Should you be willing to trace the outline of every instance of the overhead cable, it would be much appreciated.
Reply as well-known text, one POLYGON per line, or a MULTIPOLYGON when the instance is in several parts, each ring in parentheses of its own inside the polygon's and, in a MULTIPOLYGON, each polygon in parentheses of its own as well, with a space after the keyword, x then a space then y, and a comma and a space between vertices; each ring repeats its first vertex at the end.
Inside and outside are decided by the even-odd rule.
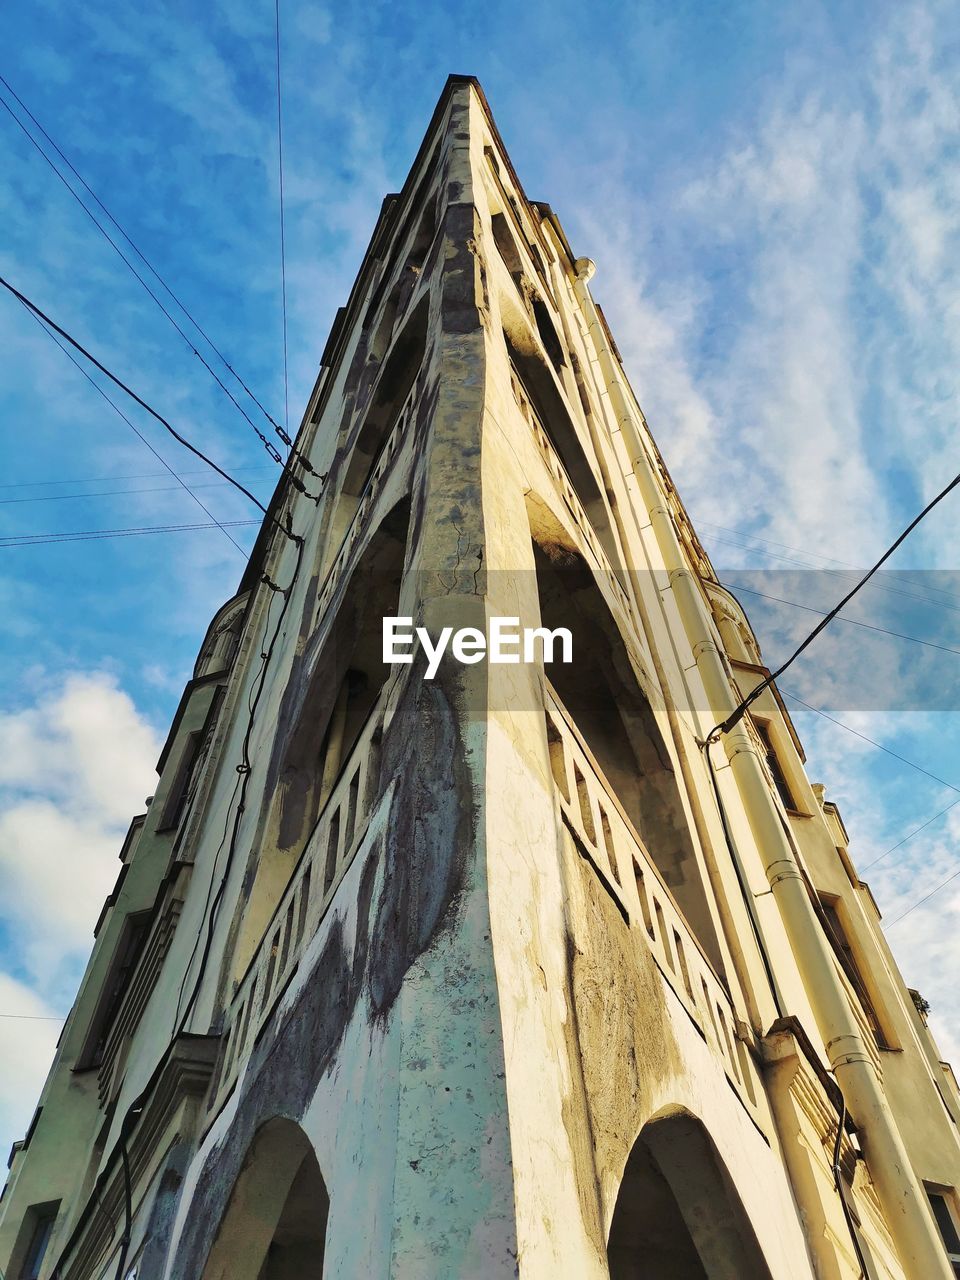
MULTIPOLYGON (((54 321, 25 295, 0 275, 0 285, 15 297, 52 329, 162 425, 177 441, 209 466, 249 499, 260 510, 291 540, 296 540, 295 536, 244 486, 177 431, 166 419, 67 332, 54 321)), ((294 476, 285 473, 293 482, 294 476)))
POLYGON ((286 274, 285 265, 285 211, 284 188, 282 111, 281 68, 280 9, 280 0, 275 0, 276 72, 279 196, 281 271, 283 353, 284 388, 285 410, 285 426, 289 430, 288 353, 287 326, 286 274))
POLYGON ((135 536, 149 534, 212 529, 219 528, 256 526, 260 523, 256 520, 236 520, 238 521, 183 524, 158 526, 139 526, 114 529, 42 533, 33 535, 20 535, 0 536, 0 549, 9 547, 43 545, 53 543, 135 536))
POLYGON ((157 458, 202 511, 211 518, 241 555, 246 555, 243 549, 186 482, 176 472, 144 435, 80 363, 57 335, 37 316, 27 308, 28 312, 40 328, 56 345, 97 392, 149 450, 157 458))
POLYGON ((711 741, 728 732, 741 720, 752 703, 783 674, 833 620, 847 603, 859 592, 928 514, 960 484, 960 474, 957 474, 912 520, 875 563, 858 581, 854 586, 821 620, 788 658, 753 689, 737 706, 726 719, 714 727, 707 736, 707 741, 711 741))
MULTIPOLYGON (((258 408, 287 447, 292 448, 293 442, 289 434, 289 420, 286 428, 280 426, 167 282, 45 129, 4 77, 0 74, 0 82, 50 146, 54 150, 165 291, 258 408)), ((275 462, 284 466, 282 455, 262 433, 147 282, 30 131, 0 94, 0 103, 142 286, 251 427, 275 462)), ((307 459, 294 448, 293 453, 300 465, 311 474, 318 475, 307 459)))
POLYGON ((960 868, 942 881, 929 892, 892 921, 885 926, 887 930, 899 924, 917 909, 929 901, 951 883, 960 878, 960 868))
MULTIPOLYGON (((908 641, 941 651, 960 655, 960 649, 940 644, 904 633, 900 633, 877 625, 839 615, 836 620, 846 624, 856 626, 899 639, 908 641)), ((733 591, 740 591, 773 602, 778 603, 826 617, 827 612, 802 603, 764 593, 737 583, 725 582, 724 586, 733 591)))

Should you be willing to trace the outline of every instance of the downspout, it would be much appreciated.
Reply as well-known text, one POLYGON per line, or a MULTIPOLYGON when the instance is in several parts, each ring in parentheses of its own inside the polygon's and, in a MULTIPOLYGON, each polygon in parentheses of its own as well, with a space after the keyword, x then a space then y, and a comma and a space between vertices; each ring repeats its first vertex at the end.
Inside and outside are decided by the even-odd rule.
MULTIPOLYGON (((857 1129, 864 1157, 906 1274, 912 1280, 953 1280, 952 1273, 878 1076, 843 988, 839 983, 831 950, 817 919, 800 870, 774 804, 763 768, 743 720, 721 739, 771 888, 779 909, 833 1072, 857 1129)), ((578 259, 576 291, 584 311, 611 402, 669 579, 679 612, 703 682, 715 723, 722 723, 737 706, 724 663, 711 634, 705 606, 693 573, 689 568, 624 389, 608 341, 587 285, 595 266, 587 259, 578 259)))

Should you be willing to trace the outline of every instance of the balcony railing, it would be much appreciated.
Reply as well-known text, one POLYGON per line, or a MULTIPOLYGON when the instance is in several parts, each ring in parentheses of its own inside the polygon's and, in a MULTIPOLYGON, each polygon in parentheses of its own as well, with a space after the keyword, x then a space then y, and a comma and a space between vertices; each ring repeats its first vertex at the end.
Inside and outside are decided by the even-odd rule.
POLYGON ((379 452, 359 498, 357 508, 346 531, 333 563, 328 571, 320 591, 316 616, 318 620, 322 617, 351 561, 353 551, 367 522, 367 518, 379 496, 383 482, 391 467, 408 427, 416 402, 416 379, 394 425, 379 452))
POLYGON ((703 1036, 719 1058, 729 1082, 756 1123, 765 1129, 760 1103, 763 1092, 757 1069, 747 1048, 737 1034, 738 1020, 728 993, 696 939, 649 854, 554 691, 547 686, 546 711, 551 765, 561 811, 568 826, 626 919, 652 955, 663 976, 703 1036))
POLYGON ((511 368, 511 385, 516 402, 532 431, 542 457, 558 488, 560 495, 567 506, 581 540, 582 547, 601 574, 601 581, 609 590, 622 611, 636 630, 636 618, 628 596, 617 577, 594 529, 591 521, 577 495, 564 466, 536 410, 533 406, 517 373, 511 368))
POLYGON ((362 844, 373 813, 379 778, 379 745, 385 702, 382 695, 371 713, 333 791, 329 797, 259 945, 226 1010, 223 1034, 225 1043, 221 1070, 212 1109, 218 1110, 233 1085, 240 1068, 270 1016, 333 899, 341 881, 362 844))

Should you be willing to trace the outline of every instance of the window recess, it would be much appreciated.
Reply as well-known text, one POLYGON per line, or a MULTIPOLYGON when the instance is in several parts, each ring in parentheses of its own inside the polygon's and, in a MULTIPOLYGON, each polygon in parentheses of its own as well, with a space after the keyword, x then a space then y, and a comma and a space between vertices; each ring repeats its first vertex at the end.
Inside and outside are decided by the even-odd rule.
POLYGON ((802 812, 796 800, 777 753, 771 736, 769 722, 754 718, 752 719, 764 749, 766 763, 778 794, 786 810, 792 813, 802 812))
POLYGON ((190 733, 184 746, 177 768, 175 776, 157 827, 157 832, 167 832, 178 827, 185 808, 192 778, 203 739, 203 732, 198 730, 190 733))
POLYGON ((925 1184, 928 1199, 955 1276, 960 1280, 960 1220, 957 1213, 956 1194, 952 1189, 937 1187, 925 1184))
POLYGON ((879 1049, 890 1049, 894 1047, 885 1032, 877 1014, 876 1008, 863 976, 861 968, 843 922, 839 908, 839 900, 823 894, 817 894, 825 922, 827 936, 844 972, 855 990, 879 1049))
POLYGON ((146 911, 130 915, 127 919, 86 1039, 84 1046, 73 1069, 79 1071, 94 1069, 100 1065, 108 1037, 122 1003, 145 942, 153 912, 146 911))
POLYGON ((25 1214, 18 1243, 12 1257, 10 1275, 18 1280, 37 1280, 41 1273, 61 1202, 55 1201, 31 1206, 25 1214), (21 1260, 17 1266, 18 1254, 21 1260))

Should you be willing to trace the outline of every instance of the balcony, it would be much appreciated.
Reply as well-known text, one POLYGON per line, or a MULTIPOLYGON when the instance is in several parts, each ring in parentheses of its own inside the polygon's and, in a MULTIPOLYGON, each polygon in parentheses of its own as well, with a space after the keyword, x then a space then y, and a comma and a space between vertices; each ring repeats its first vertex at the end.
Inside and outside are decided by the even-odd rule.
POLYGON ((381 447, 358 500, 357 508, 345 533, 334 561, 327 573, 319 594, 316 616, 317 622, 321 619, 351 563, 354 551, 367 524, 368 518, 378 498, 411 420, 416 404, 416 382, 408 395, 393 427, 381 447))
POLYGON ((612 596, 614 605, 630 623, 632 630, 639 633, 637 619, 631 602, 616 574, 555 448, 516 371, 511 368, 511 385, 515 399, 522 415, 530 427, 542 458, 572 519, 587 561, 599 571, 601 588, 612 596))
POLYGON ((545 704, 551 765, 562 816, 589 862, 642 944, 649 950, 663 977, 721 1063, 728 1080, 752 1119, 765 1130, 764 1113, 758 1104, 764 1093, 754 1061, 737 1032, 738 1020, 728 992, 700 946, 650 856, 556 694, 548 684, 545 704))
POLYGON ((224 1047, 221 1071, 211 1110, 216 1113, 227 1099, 242 1065, 270 1017, 335 896, 340 883, 362 845, 374 811, 379 777, 379 745, 386 697, 380 695, 340 776, 326 803, 260 943, 226 1008, 223 1031, 224 1047))

